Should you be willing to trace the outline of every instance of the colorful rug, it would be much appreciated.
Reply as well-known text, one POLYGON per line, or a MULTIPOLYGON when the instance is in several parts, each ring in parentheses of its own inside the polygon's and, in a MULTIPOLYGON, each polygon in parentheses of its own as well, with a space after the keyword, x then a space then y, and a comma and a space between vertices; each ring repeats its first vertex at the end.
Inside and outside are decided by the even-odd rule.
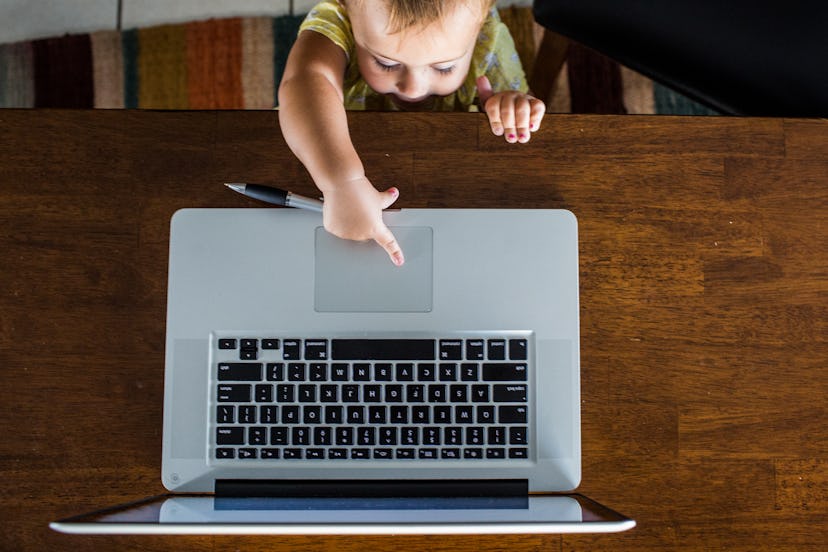
MULTIPOLYGON (((235 18, 200 21, 120 31, 103 31, 0 45, 0 108, 133 108, 156 109, 269 109, 276 105, 276 94, 288 53, 304 15, 274 17, 235 18)), ((710 114, 710 111, 586 48, 558 37, 553 56, 545 55, 541 43, 544 31, 532 21, 531 8, 501 8, 501 17, 511 30, 531 83, 543 82, 550 111, 569 113, 643 113, 710 114)))

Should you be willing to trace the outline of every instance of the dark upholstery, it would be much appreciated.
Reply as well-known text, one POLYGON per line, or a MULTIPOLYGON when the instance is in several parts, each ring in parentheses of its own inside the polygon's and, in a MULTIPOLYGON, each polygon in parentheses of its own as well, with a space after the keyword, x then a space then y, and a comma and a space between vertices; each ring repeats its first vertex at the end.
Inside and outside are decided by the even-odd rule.
POLYGON ((758 116, 828 117, 828 1, 782 0, 774 2, 761 0, 534 0, 534 17, 544 27, 594 49, 647 76, 723 113, 758 116))

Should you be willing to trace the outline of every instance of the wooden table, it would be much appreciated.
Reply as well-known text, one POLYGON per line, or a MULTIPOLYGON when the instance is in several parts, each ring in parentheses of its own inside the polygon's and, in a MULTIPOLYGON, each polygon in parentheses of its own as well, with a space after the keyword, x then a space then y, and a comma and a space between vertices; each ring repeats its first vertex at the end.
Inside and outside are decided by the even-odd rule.
POLYGON ((457 550, 822 550, 828 540, 828 234, 828 121, 724 118, 549 116, 529 145, 509 145, 490 135, 483 114, 353 114, 353 136, 375 185, 401 188, 400 207, 538 207, 571 209, 579 218, 581 266, 583 493, 636 518, 637 529, 611 536, 409 537, 384 538, 82 537, 61 535, 46 528, 49 520, 163 491, 160 474, 167 249, 170 216, 179 208, 260 206, 220 185, 225 181, 281 182, 300 194, 314 195, 313 183, 283 143, 275 112, 0 111, 0 396, 2 431, 0 442, 0 549, 5 550, 457 550))

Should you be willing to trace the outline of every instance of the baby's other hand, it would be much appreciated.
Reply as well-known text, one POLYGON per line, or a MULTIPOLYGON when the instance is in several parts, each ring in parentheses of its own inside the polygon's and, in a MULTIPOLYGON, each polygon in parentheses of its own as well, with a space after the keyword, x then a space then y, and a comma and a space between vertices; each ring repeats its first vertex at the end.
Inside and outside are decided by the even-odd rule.
POLYGON ((400 195, 398 189, 393 187, 383 192, 378 192, 366 177, 338 183, 324 193, 323 222, 326 230, 337 237, 353 240, 374 240, 386 251, 394 264, 400 267, 404 262, 404 257, 401 249, 393 234, 382 219, 382 210, 394 203, 400 195))
POLYGON ((530 95, 515 91, 509 91, 494 93, 487 77, 483 75, 477 79, 478 96, 488 116, 492 132, 498 136, 504 136, 508 143, 524 143, 529 141, 531 132, 536 131, 539 127, 546 109, 544 102, 530 95))

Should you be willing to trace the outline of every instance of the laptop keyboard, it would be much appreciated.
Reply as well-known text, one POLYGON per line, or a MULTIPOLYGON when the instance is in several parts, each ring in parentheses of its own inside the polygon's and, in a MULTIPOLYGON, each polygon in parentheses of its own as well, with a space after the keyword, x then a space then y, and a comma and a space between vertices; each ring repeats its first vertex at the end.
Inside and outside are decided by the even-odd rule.
POLYGON ((214 336, 212 343, 211 437, 210 452, 213 461, 373 461, 496 462, 530 458, 529 414, 532 348, 531 332, 507 332, 493 333, 455 333, 424 338, 333 338, 227 334, 214 336))

